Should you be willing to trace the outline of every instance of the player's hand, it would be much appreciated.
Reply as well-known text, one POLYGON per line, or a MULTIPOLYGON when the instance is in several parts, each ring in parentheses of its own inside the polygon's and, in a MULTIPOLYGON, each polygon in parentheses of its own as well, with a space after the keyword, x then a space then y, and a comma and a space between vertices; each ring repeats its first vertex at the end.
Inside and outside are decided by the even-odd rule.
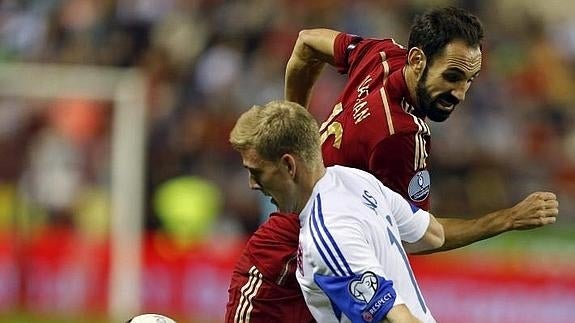
POLYGON ((540 227, 549 224, 555 223, 558 212, 558 207, 559 203, 554 193, 548 192, 535 192, 528 196, 509 210, 511 225, 511 230, 525 230, 540 227))

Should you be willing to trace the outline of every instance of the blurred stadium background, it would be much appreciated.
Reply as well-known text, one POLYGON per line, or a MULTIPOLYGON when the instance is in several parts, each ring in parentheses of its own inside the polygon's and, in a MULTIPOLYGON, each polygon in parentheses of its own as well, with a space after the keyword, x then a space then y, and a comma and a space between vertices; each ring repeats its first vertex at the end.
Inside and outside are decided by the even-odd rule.
MULTIPOLYGON (((432 125, 433 149, 432 159, 433 213, 464 218, 512 205, 534 189, 556 191, 560 200, 560 219, 555 225, 535 231, 510 233, 460 250, 429 256, 411 257, 431 309, 440 322, 572 322, 575 312, 575 14, 575 3, 568 0, 527 1, 517 0, 418 1, 268 0, 6 0, 0 2, 0 322, 120 322, 139 312, 159 312, 186 322, 222 322, 230 271, 245 240, 266 214, 266 203, 247 188, 247 176, 237 155, 228 146, 227 135, 238 114, 252 105, 282 97, 284 68, 299 29, 314 27, 328 27, 372 37, 390 36, 405 44, 412 16, 430 6, 453 4, 469 8, 483 20, 486 30, 484 66, 466 101, 445 125, 432 125)), ((326 70, 316 89, 311 109, 318 118, 325 118, 343 81, 342 77, 326 70)))

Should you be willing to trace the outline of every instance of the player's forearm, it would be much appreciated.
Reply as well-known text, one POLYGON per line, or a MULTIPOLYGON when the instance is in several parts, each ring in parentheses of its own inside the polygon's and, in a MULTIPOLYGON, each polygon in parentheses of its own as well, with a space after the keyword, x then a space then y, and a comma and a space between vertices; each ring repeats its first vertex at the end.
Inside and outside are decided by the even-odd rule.
POLYGON ((326 63, 316 60, 307 60, 294 53, 290 58, 287 64, 285 79, 285 100, 292 101, 297 103, 309 109, 309 104, 313 87, 323 68, 326 63))
POLYGON ((510 230, 510 225, 504 213, 509 212, 509 209, 493 212, 478 218, 472 219, 444 218, 436 218, 442 225, 444 230, 445 240, 443 245, 439 248, 420 252, 420 254, 427 254, 442 251, 450 250, 466 246, 475 242, 495 236, 506 231, 510 230))
POLYGON ((551 192, 535 192, 530 194, 524 199, 512 207, 493 212, 478 218, 472 219, 436 218, 443 225, 445 237, 444 245, 440 248, 433 250, 422 252, 421 253, 429 253, 454 249, 468 245, 477 241, 489 238, 510 230, 528 230, 537 228, 555 223, 559 212, 558 208, 559 204, 555 194, 551 192))
POLYGON ((318 78, 325 64, 334 64, 334 54, 333 49, 335 38, 339 35, 337 31, 326 29, 312 29, 300 31, 289 60, 286 67, 285 84, 285 100, 296 102, 305 107, 308 108, 313 86, 318 78))

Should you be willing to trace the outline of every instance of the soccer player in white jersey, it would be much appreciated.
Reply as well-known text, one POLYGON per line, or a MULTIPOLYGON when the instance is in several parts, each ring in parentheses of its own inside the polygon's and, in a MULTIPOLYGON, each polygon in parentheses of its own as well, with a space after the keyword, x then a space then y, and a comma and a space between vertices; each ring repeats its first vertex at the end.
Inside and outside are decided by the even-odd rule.
POLYGON ((316 183, 311 196, 300 215, 301 228, 300 237, 301 266, 296 274, 307 303, 318 322, 341 322, 341 314, 333 309, 337 308, 353 322, 379 322, 394 305, 405 304, 412 314, 424 322, 435 322, 427 307, 412 271, 401 241, 411 243, 410 248, 424 249, 440 247, 443 242, 443 229, 429 213, 409 204, 403 197, 384 186, 374 176, 361 170, 339 166, 328 167, 326 174, 316 183), (334 308, 322 306, 330 301, 335 304, 334 308))
POLYGON ((436 322, 427 306, 411 270, 403 244, 412 252, 441 247, 444 240, 443 228, 432 215, 411 205, 398 195, 382 185, 374 176, 360 170, 338 166, 325 168, 321 156, 318 127, 314 118, 300 105, 285 101, 274 101, 262 106, 253 106, 239 118, 230 135, 230 141, 233 147, 240 152, 244 166, 250 173, 249 184, 252 189, 260 190, 272 199, 282 213, 299 213, 301 227, 298 260, 298 279, 308 306, 315 319, 320 322, 436 322))

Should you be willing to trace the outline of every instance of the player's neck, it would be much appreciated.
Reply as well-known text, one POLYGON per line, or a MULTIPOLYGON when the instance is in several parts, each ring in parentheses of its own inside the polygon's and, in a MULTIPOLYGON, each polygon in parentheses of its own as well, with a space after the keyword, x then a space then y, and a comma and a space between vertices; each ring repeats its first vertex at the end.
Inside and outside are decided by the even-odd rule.
POLYGON ((296 212, 294 213, 300 213, 306 205, 313 193, 315 186, 320 179, 324 176, 326 172, 326 168, 322 164, 318 164, 317 167, 308 170, 308 174, 304 175, 300 186, 298 200, 295 206, 296 212))
POLYGON ((409 92, 410 100, 414 105, 417 105, 417 100, 416 89, 418 80, 414 70, 407 65, 405 66, 404 66, 402 71, 406 84, 407 88, 409 92))

